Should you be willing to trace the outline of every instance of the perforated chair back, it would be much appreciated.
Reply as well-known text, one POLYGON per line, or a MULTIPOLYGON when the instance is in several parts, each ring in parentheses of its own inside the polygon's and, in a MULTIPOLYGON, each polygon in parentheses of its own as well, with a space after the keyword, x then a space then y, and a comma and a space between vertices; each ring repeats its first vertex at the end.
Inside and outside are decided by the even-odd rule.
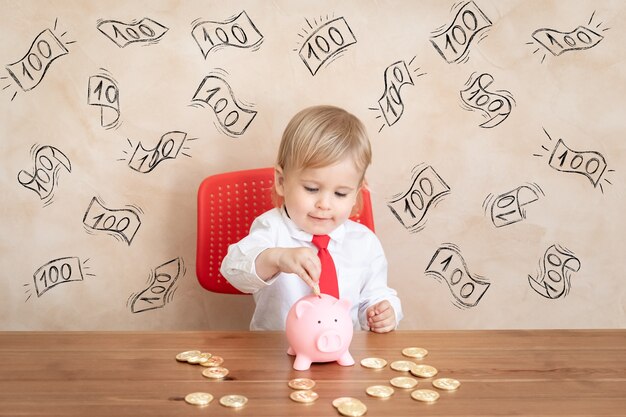
MULTIPOLYGON (((213 175, 203 179, 198 191, 196 273, 198 279, 203 288, 216 293, 243 294, 233 287, 220 273, 220 267, 229 245, 237 242, 246 236, 254 219, 274 207, 271 192, 274 180, 274 168, 260 168, 249 170, 237 171, 213 175)), ((362 189, 363 206, 359 214, 350 218, 365 225, 374 231, 373 215, 369 191, 362 189)))

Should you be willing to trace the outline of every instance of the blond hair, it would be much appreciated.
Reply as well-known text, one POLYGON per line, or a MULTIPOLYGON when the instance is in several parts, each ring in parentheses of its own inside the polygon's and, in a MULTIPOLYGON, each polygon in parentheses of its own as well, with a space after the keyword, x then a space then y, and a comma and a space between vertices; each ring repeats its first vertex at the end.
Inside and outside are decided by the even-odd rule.
MULTIPOLYGON (((320 105, 306 108, 295 114, 288 124, 283 133, 277 156, 276 165, 286 174, 291 171, 297 171, 309 168, 319 168, 329 166, 342 160, 347 156, 351 156, 356 167, 362 174, 359 186, 363 184, 366 170, 371 163, 371 145, 364 125, 356 116, 338 107, 326 105, 320 105)), ((277 206, 282 206, 282 200, 274 191, 274 201, 277 206)), ((361 196, 359 192, 356 211, 361 207, 361 196)))

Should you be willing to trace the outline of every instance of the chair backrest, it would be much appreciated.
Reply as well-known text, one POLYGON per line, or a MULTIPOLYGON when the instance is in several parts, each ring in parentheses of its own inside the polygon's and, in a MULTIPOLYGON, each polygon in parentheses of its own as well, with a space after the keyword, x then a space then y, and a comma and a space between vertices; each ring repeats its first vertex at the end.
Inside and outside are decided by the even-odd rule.
MULTIPOLYGON (((260 168, 212 175, 203 180, 198 189, 196 267, 196 274, 201 286, 212 292, 232 294, 243 294, 233 287, 220 273, 220 267, 229 245, 237 242, 247 235, 253 220, 261 214, 273 208, 272 193, 274 174, 274 168, 260 168)), ((363 206, 360 213, 350 218, 365 225, 374 231, 373 214, 369 191, 362 189, 363 206)))

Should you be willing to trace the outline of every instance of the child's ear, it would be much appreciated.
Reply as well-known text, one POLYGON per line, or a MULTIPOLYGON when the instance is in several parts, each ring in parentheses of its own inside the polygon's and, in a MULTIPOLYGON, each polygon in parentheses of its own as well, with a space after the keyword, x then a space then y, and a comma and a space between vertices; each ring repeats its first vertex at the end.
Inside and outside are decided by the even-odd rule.
POLYGON ((283 170, 280 166, 275 166, 274 169, 274 181, 276 192, 280 197, 284 197, 284 177, 283 170))

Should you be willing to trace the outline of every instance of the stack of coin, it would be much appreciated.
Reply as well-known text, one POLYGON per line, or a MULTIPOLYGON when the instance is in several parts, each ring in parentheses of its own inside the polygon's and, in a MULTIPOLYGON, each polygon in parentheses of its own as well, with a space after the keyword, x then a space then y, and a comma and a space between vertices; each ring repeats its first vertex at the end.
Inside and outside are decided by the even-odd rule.
POLYGON ((338 411, 341 415, 345 416, 354 417, 358 417, 362 416, 367 412, 367 408, 364 403, 359 400, 355 398, 349 397, 341 397, 333 400, 332 404, 338 411))
POLYGON ((186 362, 192 364, 201 364, 203 365, 211 360, 213 356, 211 353, 206 352, 202 352, 198 350, 191 350, 189 351, 182 352, 176 355, 176 360, 180 362, 186 362))
POLYGON ((222 357, 213 355, 210 353, 204 352, 204 353, 198 350, 191 350, 183 352, 176 355, 176 360, 180 362, 186 362, 192 364, 198 364, 208 368, 202 372, 202 375, 208 378, 215 379, 220 379, 226 377, 230 370, 220 366, 224 361, 222 357))
POLYGON ((190 351, 185 351, 180 353, 176 355, 176 360, 180 362, 188 362, 188 359, 199 355, 203 353, 198 350, 188 350, 190 351))
POLYGON ((207 367, 215 367, 219 366, 223 364, 224 360, 223 358, 219 356, 214 355, 207 360, 203 362, 200 362, 200 365, 207 367))

